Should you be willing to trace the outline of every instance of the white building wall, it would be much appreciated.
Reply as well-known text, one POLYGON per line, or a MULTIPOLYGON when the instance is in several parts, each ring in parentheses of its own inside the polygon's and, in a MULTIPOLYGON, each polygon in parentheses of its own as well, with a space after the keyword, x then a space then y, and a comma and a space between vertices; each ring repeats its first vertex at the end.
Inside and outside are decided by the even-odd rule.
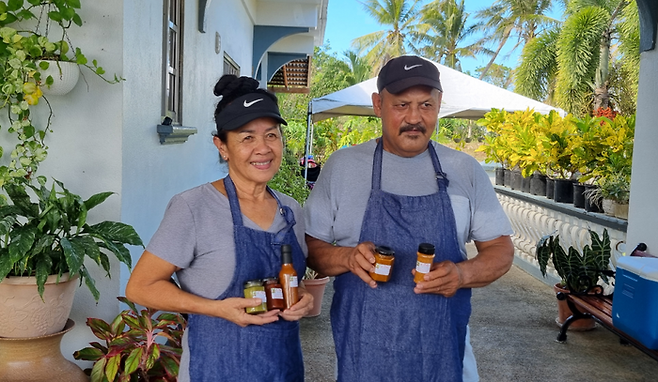
MULTIPOLYGON (((218 100, 213 94, 213 86, 222 74, 224 50, 240 65, 242 76, 251 73, 253 24, 240 0, 214 0, 208 9, 206 33, 199 33, 197 22, 197 1, 187 0, 184 20, 183 125, 199 129, 185 144, 161 145, 155 126, 162 121, 163 67, 163 2, 110 0, 84 3, 81 14, 86 23, 82 33, 71 32, 71 40, 78 43, 89 58, 96 58, 110 75, 116 73, 124 77, 125 81, 117 85, 106 84, 88 71, 84 72, 87 85, 82 79, 71 93, 65 96, 49 98, 54 108, 53 133, 48 136, 49 156, 40 169, 40 173, 63 181, 70 190, 86 198, 97 192, 112 191, 118 193, 90 213, 89 220, 93 223, 103 220, 117 220, 133 225, 146 245, 157 228, 170 198, 178 192, 224 176, 226 170, 219 165, 217 151, 212 143, 214 106, 218 100), (218 55, 215 51, 215 31, 221 35, 222 48, 218 55)), ((78 288, 71 317, 77 326, 63 338, 62 352, 66 358, 73 361, 72 353, 97 340, 85 324, 88 316, 111 320, 121 311, 116 297, 123 295, 129 272, 114 260, 111 280, 91 264, 90 268, 102 295, 97 305, 85 287, 78 288)), ((143 249, 132 248, 133 264, 137 261, 143 249)), ((91 367, 90 363, 76 362, 83 367, 91 367)))
MULTIPOLYGON (((122 99, 128 83, 109 85, 83 67, 81 72, 83 76, 71 93, 63 96, 52 96, 48 98, 53 108, 52 132, 46 138, 49 156, 39 169, 39 174, 62 181, 71 192, 81 195, 85 199, 98 192, 111 191, 118 193, 90 212, 87 222, 94 223, 104 220, 122 220, 122 201, 125 196, 122 186, 122 138, 123 130, 122 99)), ((95 58, 112 79, 114 73, 125 76, 122 66, 124 37, 122 33, 123 17, 120 1, 106 2, 84 2, 80 13, 84 23, 82 28, 71 27, 70 38, 74 45, 81 48, 90 61, 95 58)), ((85 285, 77 290, 71 317, 76 323, 75 328, 65 336, 62 342, 62 353, 72 361, 72 353, 86 346, 95 338, 85 324, 87 317, 97 317, 109 319, 118 313, 118 302, 115 297, 119 294, 119 269, 117 261, 111 261, 113 279, 109 279, 93 262, 86 262, 102 295, 97 305, 85 285)))
POLYGON ((655 148, 658 137, 658 126, 655 115, 656 105, 658 98, 658 49, 641 53, 640 73, 638 95, 631 191, 627 240, 627 252, 631 251, 638 243, 643 242, 647 244, 649 253, 658 255, 658 237, 657 233, 658 221, 658 203, 656 199, 657 190, 656 185, 656 168, 658 164, 658 152, 655 148))

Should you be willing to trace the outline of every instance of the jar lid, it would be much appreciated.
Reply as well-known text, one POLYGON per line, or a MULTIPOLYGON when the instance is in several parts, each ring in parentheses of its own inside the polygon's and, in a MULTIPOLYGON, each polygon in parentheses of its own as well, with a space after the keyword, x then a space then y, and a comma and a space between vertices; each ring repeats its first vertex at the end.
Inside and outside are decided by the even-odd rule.
POLYGON ((421 254, 426 254, 430 255, 435 254, 435 247, 433 244, 429 243, 421 243, 418 248, 418 252, 423 253, 421 254))
POLYGON ((382 255, 389 256, 394 256, 395 254, 394 250, 391 248, 387 246, 376 246, 375 251, 382 255))
POLYGON ((263 286, 263 281, 259 279, 255 279, 257 280, 250 280, 245 282, 244 286, 245 288, 249 287, 258 286, 263 286))
POLYGON ((263 284, 277 283, 277 284, 279 283, 278 278, 274 277, 270 277, 263 279, 263 284))

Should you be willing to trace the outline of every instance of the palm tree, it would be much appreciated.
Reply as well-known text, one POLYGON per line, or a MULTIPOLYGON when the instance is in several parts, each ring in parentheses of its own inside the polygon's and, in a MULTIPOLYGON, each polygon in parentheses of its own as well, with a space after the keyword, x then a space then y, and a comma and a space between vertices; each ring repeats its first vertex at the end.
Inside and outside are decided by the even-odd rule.
POLYGON ((351 86, 366 80, 370 78, 372 71, 371 66, 366 62, 365 58, 361 57, 355 52, 351 50, 348 50, 343 53, 346 59, 347 68, 345 76, 345 81, 351 86))
POLYGON ((416 45, 414 49, 415 53, 461 71, 460 57, 473 57, 484 50, 479 42, 462 47, 459 46, 477 30, 477 25, 466 25, 469 14, 464 11, 464 0, 435 0, 424 7, 421 12, 421 22, 418 31, 413 34, 416 45))
POLYGON ((478 12, 477 16, 482 22, 480 29, 484 32, 486 37, 482 38, 481 43, 499 43, 496 49, 492 54, 491 59, 481 72, 480 79, 483 79, 503 48, 510 38, 516 37, 517 41, 511 51, 516 50, 520 45, 525 44, 533 38, 545 27, 558 24, 558 21, 545 15, 551 8, 551 0, 497 0, 492 6, 478 12))
POLYGON ((609 85, 611 47, 613 39, 619 39, 619 52, 628 62, 639 63, 639 50, 628 47, 639 41, 637 34, 639 23, 636 10, 626 10, 630 5, 636 9, 635 1, 619 0, 572 0, 567 7, 567 17, 561 30, 548 31, 530 42, 525 46, 521 64, 517 69, 515 81, 517 92, 538 99, 544 98, 570 112, 580 115, 600 107, 607 108, 610 102, 609 85), (618 29, 623 32, 618 34, 618 29))
POLYGON ((367 0, 364 4, 367 13, 375 19, 379 24, 388 28, 359 37, 353 40, 352 44, 360 54, 365 53, 366 60, 376 74, 389 59, 407 53, 407 46, 410 42, 410 37, 414 31, 418 18, 417 4, 419 0, 367 0))

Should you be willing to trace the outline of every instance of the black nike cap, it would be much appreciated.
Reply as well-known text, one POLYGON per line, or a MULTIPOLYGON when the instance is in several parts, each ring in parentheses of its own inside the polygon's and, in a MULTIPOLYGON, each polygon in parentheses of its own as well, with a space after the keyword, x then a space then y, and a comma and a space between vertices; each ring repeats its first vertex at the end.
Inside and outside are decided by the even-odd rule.
POLYGON ((418 56, 399 56, 388 61, 382 68, 379 73, 377 81, 377 87, 379 92, 385 89, 390 93, 397 94, 413 86, 422 85, 428 86, 442 91, 439 69, 432 62, 418 56))
POLYGON ((287 123, 281 116, 278 106, 271 98, 264 94, 260 93, 250 93, 239 97, 234 100, 219 113, 216 118, 216 122, 217 132, 224 131, 231 131, 237 129, 258 118, 271 118, 282 124, 287 125, 287 123))

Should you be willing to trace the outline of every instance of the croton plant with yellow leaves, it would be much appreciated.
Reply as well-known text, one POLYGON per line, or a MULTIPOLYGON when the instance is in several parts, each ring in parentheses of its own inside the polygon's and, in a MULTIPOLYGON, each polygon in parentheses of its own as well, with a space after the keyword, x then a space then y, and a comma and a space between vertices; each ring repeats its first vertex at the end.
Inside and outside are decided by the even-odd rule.
POLYGON ((530 110, 509 113, 503 110, 493 109, 477 122, 487 128, 488 133, 484 145, 477 150, 486 153, 486 162, 499 162, 506 168, 520 168, 526 177, 536 172, 557 179, 573 179, 583 182, 594 182, 622 174, 628 175, 629 181, 632 159, 635 118, 618 115, 612 120, 606 117, 589 117, 577 118, 570 114, 563 117, 553 110, 547 116, 530 110))
POLYGON ((123 80, 115 75, 113 79, 104 78, 105 71, 93 59, 90 63, 79 48, 71 49, 67 32, 73 25, 82 26, 82 20, 77 10, 81 8, 80 0, 10 0, 0 2, 0 108, 7 110, 0 121, 0 129, 5 128, 16 137, 16 144, 13 148, 0 147, 0 157, 10 150, 9 163, 5 159, 0 166, 0 187, 16 178, 32 178, 40 164, 47 157, 47 146, 44 140, 50 129, 52 110, 42 91, 43 86, 50 86, 53 82, 52 76, 43 79, 41 71, 47 69, 50 64, 45 60, 73 62, 89 69, 108 83, 116 83, 123 80), (33 123, 33 115, 37 107, 48 113, 43 125, 37 126, 33 123), (57 37, 51 41, 51 35, 57 37))

